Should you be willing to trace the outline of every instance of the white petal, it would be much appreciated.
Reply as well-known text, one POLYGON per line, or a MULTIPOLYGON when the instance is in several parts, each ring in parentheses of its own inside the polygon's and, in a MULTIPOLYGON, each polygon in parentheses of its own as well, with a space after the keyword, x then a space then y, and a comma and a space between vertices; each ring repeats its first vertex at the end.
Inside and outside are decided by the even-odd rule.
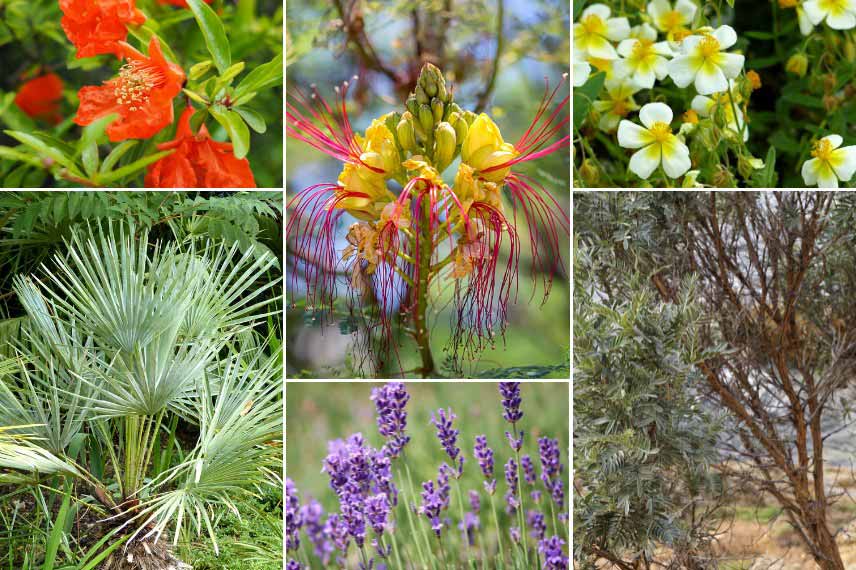
POLYGON ((713 64, 705 63, 698 71, 696 75, 694 85, 699 94, 706 95, 722 92, 728 90, 728 82, 721 69, 713 64))
POLYGON ((632 71, 631 67, 629 63, 626 59, 618 59, 614 61, 612 66, 613 74, 612 78, 621 80, 626 82, 626 78, 632 71))
POLYGON ((675 10, 685 17, 685 19, 691 22, 694 17, 697 10, 697 6, 689 0, 678 0, 675 5, 675 10))
POLYGON ((836 158, 840 158, 843 162, 835 168, 836 173, 841 180, 848 183, 856 170, 856 146, 851 145, 834 151, 836 158))
POLYGON ((823 20, 827 12, 820 9, 818 0, 808 0, 802 4, 802 8, 812 24, 816 26, 823 20))
POLYGON ((655 59, 654 72, 658 80, 663 80, 668 74, 668 60, 662 57, 659 57, 655 59))
POLYGON ((600 129, 606 132, 611 132, 615 130, 621 118, 617 114, 613 113, 608 113, 603 115, 602 115, 599 121, 598 126, 600 129))
POLYGON ((817 167, 818 169, 819 159, 813 158, 804 162, 801 172, 804 181, 807 186, 814 186, 817 184, 818 176, 817 167))
POLYGON ((804 10, 799 6, 796 7, 797 12, 798 20, 800 31, 803 36, 807 36, 811 34, 814 28, 814 25, 809 18, 804 10))
POLYGON ((745 56, 740 54, 726 53, 721 53, 719 64, 725 76, 730 79, 736 78, 740 73, 743 68, 745 60, 745 56))
POLYGON ((700 95, 696 95, 691 102, 691 108, 698 114, 703 117, 708 117, 711 113, 711 109, 715 102, 714 100, 708 97, 700 95))
POLYGON ((699 68, 701 67, 702 62, 693 56, 684 55, 677 57, 669 62, 668 67, 668 74, 677 86, 683 88, 688 86, 695 78, 699 68))
POLYGON ((655 123, 660 122, 667 124, 667 125, 671 123, 673 118, 673 113, 669 106, 661 102, 657 102, 653 103, 649 103, 643 106, 639 115, 641 121, 646 127, 651 128, 655 123))
POLYGON ((638 41, 637 39, 626 39, 621 41, 618 45, 616 49, 619 55, 626 58, 630 56, 634 48, 638 41))
POLYGON ((691 168, 691 161, 689 155, 689 149, 682 143, 675 139, 663 145, 662 146, 662 161, 663 167, 667 175, 673 179, 681 176, 691 168))
POLYGON ((622 120, 618 126, 618 131, 617 135, 620 146, 633 149, 642 147, 651 144, 653 139, 648 130, 628 120, 622 120))
POLYGON ((627 18, 622 17, 620 18, 612 18, 606 21, 607 27, 607 38, 614 42, 620 41, 626 39, 630 34, 630 26, 627 18))
POLYGON ((716 38, 720 45, 720 49, 723 50, 727 49, 735 44, 737 40, 737 35, 734 29, 730 26, 726 25, 722 25, 714 31, 712 35, 716 38))
POLYGON ((835 134, 831 134, 822 138, 821 140, 825 140, 829 142, 833 149, 837 149, 843 142, 843 138, 839 135, 835 134))
POLYGON ((632 154, 629 164, 630 171, 645 180, 656 170, 660 163, 660 154, 661 156, 660 144, 652 144, 632 154))
POLYGON ((589 15, 593 14, 599 17, 604 21, 608 19, 611 13, 610 9, 607 5, 598 3, 592 5, 588 7, 583 11, 581 15, 581 19, 582 19, 589 15))
POLYGON ((702 35, 692 35, 683 39, 680 43, 680 49, 683 54, 692 54, 696 52, 698 46, 705 37, 702 35))
POLYGON ((634 75, 633 79, 638 86, 642 88, 649 89, 653 87, 656 79, 656 76, 653 70, 649 69, 645 71, 639 71, 634 75))
POLYGON ((653 0, 648 3, 646 10, 649 15, 656 21, 664 14, 671 10, 668 0, 653 0))
POLYGON ((834 14, 830 12, 827 16, 826 21, 827 24, 830 28, 838 30, 847 30, 856 27, 856 15, 846 10, 838 14, 834 14))
POLYGON ((652 46, 654 53, 664 56, 671 57, 675 55, 670 46, 669 47, 669 42, 665 41, 656 43, 652 46))
POLYGON ((575 48, 584 51, 591 57, 610 60, 619 58, 611 43, 601 36, 588 34, 576 41, 575 48))
POLYGON ((818 188, 839 188, 838 179, 836 176, 834 171, 829 167, 827 163, 821 163, 822 165, 818 170, 818 188))
POLYGON ((647 22, 638 27, 638 32, 637 37, 642 39, 646 39, 650 41, 656 40, 657 36, 657 31, 647 22))
POLYGON ((576 63, 574 62, 572 72, 573 86, 576 87, 582 86, 588 79, 591 69, 590 63, 585 62, 576 63))

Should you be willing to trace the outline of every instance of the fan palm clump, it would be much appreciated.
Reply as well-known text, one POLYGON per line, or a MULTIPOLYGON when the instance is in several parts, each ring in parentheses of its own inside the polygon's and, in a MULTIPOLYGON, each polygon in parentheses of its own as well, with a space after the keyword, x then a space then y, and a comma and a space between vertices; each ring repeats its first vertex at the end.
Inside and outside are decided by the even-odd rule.
POLYGON ((257 325, 270 314, 269 303, 279 295, 268 276, 276 258, 209 243, 149 243, 148 232, 111 226, 91 232, 74 232, 64 255, 58 255, 36 275, 16 277, 15 290, 28 315, 5 367, 0 365, 0 467, 28 474, 32 484, 62 478, 74 501, 98 512, 105 545, 123 542, 102 563, 106 569, 180 568, 182 564, 170 553, 169 545, 190 534, 208 536, 217 550, 215 527, 225 508, 237 512, 236 500, 270 482, 278 487, 281 461, 281 358, 278 349, 271 350, 257 325))

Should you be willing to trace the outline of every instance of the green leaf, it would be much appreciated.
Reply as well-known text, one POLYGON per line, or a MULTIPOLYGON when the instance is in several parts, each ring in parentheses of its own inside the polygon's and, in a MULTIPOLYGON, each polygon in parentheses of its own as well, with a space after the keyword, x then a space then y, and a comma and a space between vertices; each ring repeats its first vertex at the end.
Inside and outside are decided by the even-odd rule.
POLYGON ((67 485, 63 497, 63 501, 54 521, 45 549, 45 556, 42 570, 53 570, 57 559, 58 549, 63 537, 66 520, 69 510, 71 499, 70 485, 67 485))
POLYGON ((106 185, 136 173, 151 164, 174 152, 174 150, 168 150, 155 153, 144 157, 136 161, 103 175, 98 177, 98 182, 106 185))
POLYGON ((233 151, 236 158, 240 159, 245 157, 249 150, 250 143, 249 136, 249 130, 243 118, 234 111, 228 110, 218 105, 210 107, 210 112, 214 117, 226 130, 233 145, 233 151))
POLYGON ((231 65, 231 56, 229 43, 225 31, 224 25, 212 8, 200 0, 187 0, 188 5, 194 15, 203 34, 208 50, 221 74, 225 73, 231 65))
POLYGON ((266 124, 265 120, 261 114, 253 109, 248 107, 240 107, 235 109, 236 112, 241 115, 248 125, 257 133, 262 134, 266 131, 266 124))
POLYGON ((759 179, 761 183, 761 188, 768 188, 775 187, 776 183, 776 172, 775 168, 776 158, 776 148, 772 145, 768 151, 765 161, 765 165, 760 174, 759 179))
POLYGON ((598 72, 593 76, 582 86, 574 90, 573 108, 574 114, 574 128, 579 129, 588 114, 592 103, 598 96, 604 84, 606 75, 604 72, 598 72))
POLYGON ((71 158, 61 149, 59 145, 51 144, 42 139, 47 137, 42 137, 31 134, 18 131, 6 130, 5 133, 25 145, 35 150, 43 156, 51 159, 63 166, 70 172, 76 176, 83 177, 83 174, 71 158))
POLYGON ((249 100, 251 94, 266 88, 272 87, 282 82, 283 76, 283 57, 281 52, 270 61, 257 67, 248 73, 240 82, 235 89, 234 96, 235 106, 245 103, 249 100))
POLYGON ((116 146, 108 155, 103 162, 101 168, 101 173, 103 174, 109 172, 125 153, 138 144, 138 141, 134 140, 127 140, 116 146))
POLYGON ((44 163, 37 157, 10 147, 0 146, 0 159, 7 159, 16 162, 22 162, 36 167, 43 168, 45 167, 44 163))
POLYGON ((97 120, 85 127, 78 145, 78 149, 85 170, 88 176, 93 176, 98 170, 100 160, 98 146, 98 141, 103 135, 108 124, 117 118, 117 114, 112 113, 97 120))
POLYGON ((819 97, 804 94, 796 92, 788 92, 781 95, 781 100, 812 108, 821 109, 825 109, 823 102, 819 97))

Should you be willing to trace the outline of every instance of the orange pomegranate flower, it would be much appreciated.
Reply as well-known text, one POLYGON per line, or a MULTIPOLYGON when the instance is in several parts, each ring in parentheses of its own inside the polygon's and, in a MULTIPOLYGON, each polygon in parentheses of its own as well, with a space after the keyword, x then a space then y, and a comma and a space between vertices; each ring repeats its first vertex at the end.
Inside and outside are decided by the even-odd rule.
POLYGON ((23 83, 15 98, 15 103, 24 113, 33 118, 40 119, 53 124, 61 122, 62 118, 60 111, 60 102, 62 98, 63 83, 59 76, 53 73, 47 73, 23 83))
POLYGON ((152 188, 176 188, 180 187, 213 188, 254 188, 255 184, 253 174, 247 159, 238 159, 234 156, 232 144, 212 140, 204 124, 194 136, 189 122, 194 110, 188 106, 180 118, 175 138, 169 142, 158 145, 159 150, 176 149, 173 153, 150 165, 145 180, 145 186, 152 188))
POLYGON ((69 39, 77 47, 77 58, 91 57, 99 54, 114 53, 121 58, 119 43, 127 39, 127 24, 141 25, 146 19, 144 14, 136 8, 135 0, 59 0, 59 5, 64 14, 61 24, 69 39))
POLYGON ((118 77, 107 81, 101 86, 86 86, 79 91, 79 108, 74 120, 76 124, 85 126, 111 113, 119 113, 119 118, 107 125, 106 132, 111 141, 116 142, 131 138, 149 138, 174 121, 173 100, 181 91, 185 76, 181 68, 165 59, 157 37, 152 37, 149 46, 149 55, 145 56, 125 42, 119 42, 120 54, 128 60, 120 69, 118 77))

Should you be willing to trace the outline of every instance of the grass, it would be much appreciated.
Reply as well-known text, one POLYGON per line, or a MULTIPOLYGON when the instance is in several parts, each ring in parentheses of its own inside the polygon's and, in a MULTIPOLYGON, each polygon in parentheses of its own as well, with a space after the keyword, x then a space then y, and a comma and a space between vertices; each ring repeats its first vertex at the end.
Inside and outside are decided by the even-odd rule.
MULTIPOLYGON (((461 487, 465 502, 469 490, 479 490, 482 502, 482 531, 487 548, 494 551, 498 539, 490 514, 489 500, 482 487, 483 477, 473 456, 474 437, 486 433, 489 445, 495 452, 495 475, 498 481, 495 501, 508 557, 508 527, 517 525, 516 519, 505 513, 503 466, 513 453, 503 434, 512 427, 502 419, 502 407, 496 383, 432 383, 409 383, 408 434, 412 438, 404 450, 415 488, 428 479, 436 480, 438 467, 446 458, 430 422, 431 412, 448 407, 458 416, 453 426, 460 431, 458 444, 466 458, 461 487)), ((338 509, 338 502, 329 487, 327 476, 320 471, 327 452, 326 442, 360 431, 372 447, 381 447, 382 439, 377 430, 374 404, 369 400, 372 383, 314 383, 295 382, 287 384, 286 413, 286 475, 295 482, 302 503, 313 497, 328 511, 338 509)), ((539 474, 540 466, 537 439, 544 436, 558 439, 565 468, 563 473, 567 504, 569 431, 569 388, 567 382, 535 383, 522 383, 521 393, 524 416, 519 425, 526 433, 522 454, 530 454, 539 474)), ((457 537, 458 531, 445 531, 446 552, 469 552, 457 537)), ((404 536, 399 532, 399 542, 412 541, 405 511, 400 503, 396 518, 404 536)), ((444 515, 451 517, 454 526, 460 520, 457 489, 453 479, 450 508, 444 515)), ((398 476, 403 463, 399 458, 393 466, 397 485, 405 488, 406 479, 398 476)), ((524 482, 525 510, 533 506, 524 482)), ((559 522, 558 534, 567 539, 567 528, 559 522)), ((550 512, 545 497, 540 504, 549 520, 550 512)), ((548 534, 555 534, 552 520, 548 525, 548 534)), ((428 525, 424 518, 417 523, 428 525)))

